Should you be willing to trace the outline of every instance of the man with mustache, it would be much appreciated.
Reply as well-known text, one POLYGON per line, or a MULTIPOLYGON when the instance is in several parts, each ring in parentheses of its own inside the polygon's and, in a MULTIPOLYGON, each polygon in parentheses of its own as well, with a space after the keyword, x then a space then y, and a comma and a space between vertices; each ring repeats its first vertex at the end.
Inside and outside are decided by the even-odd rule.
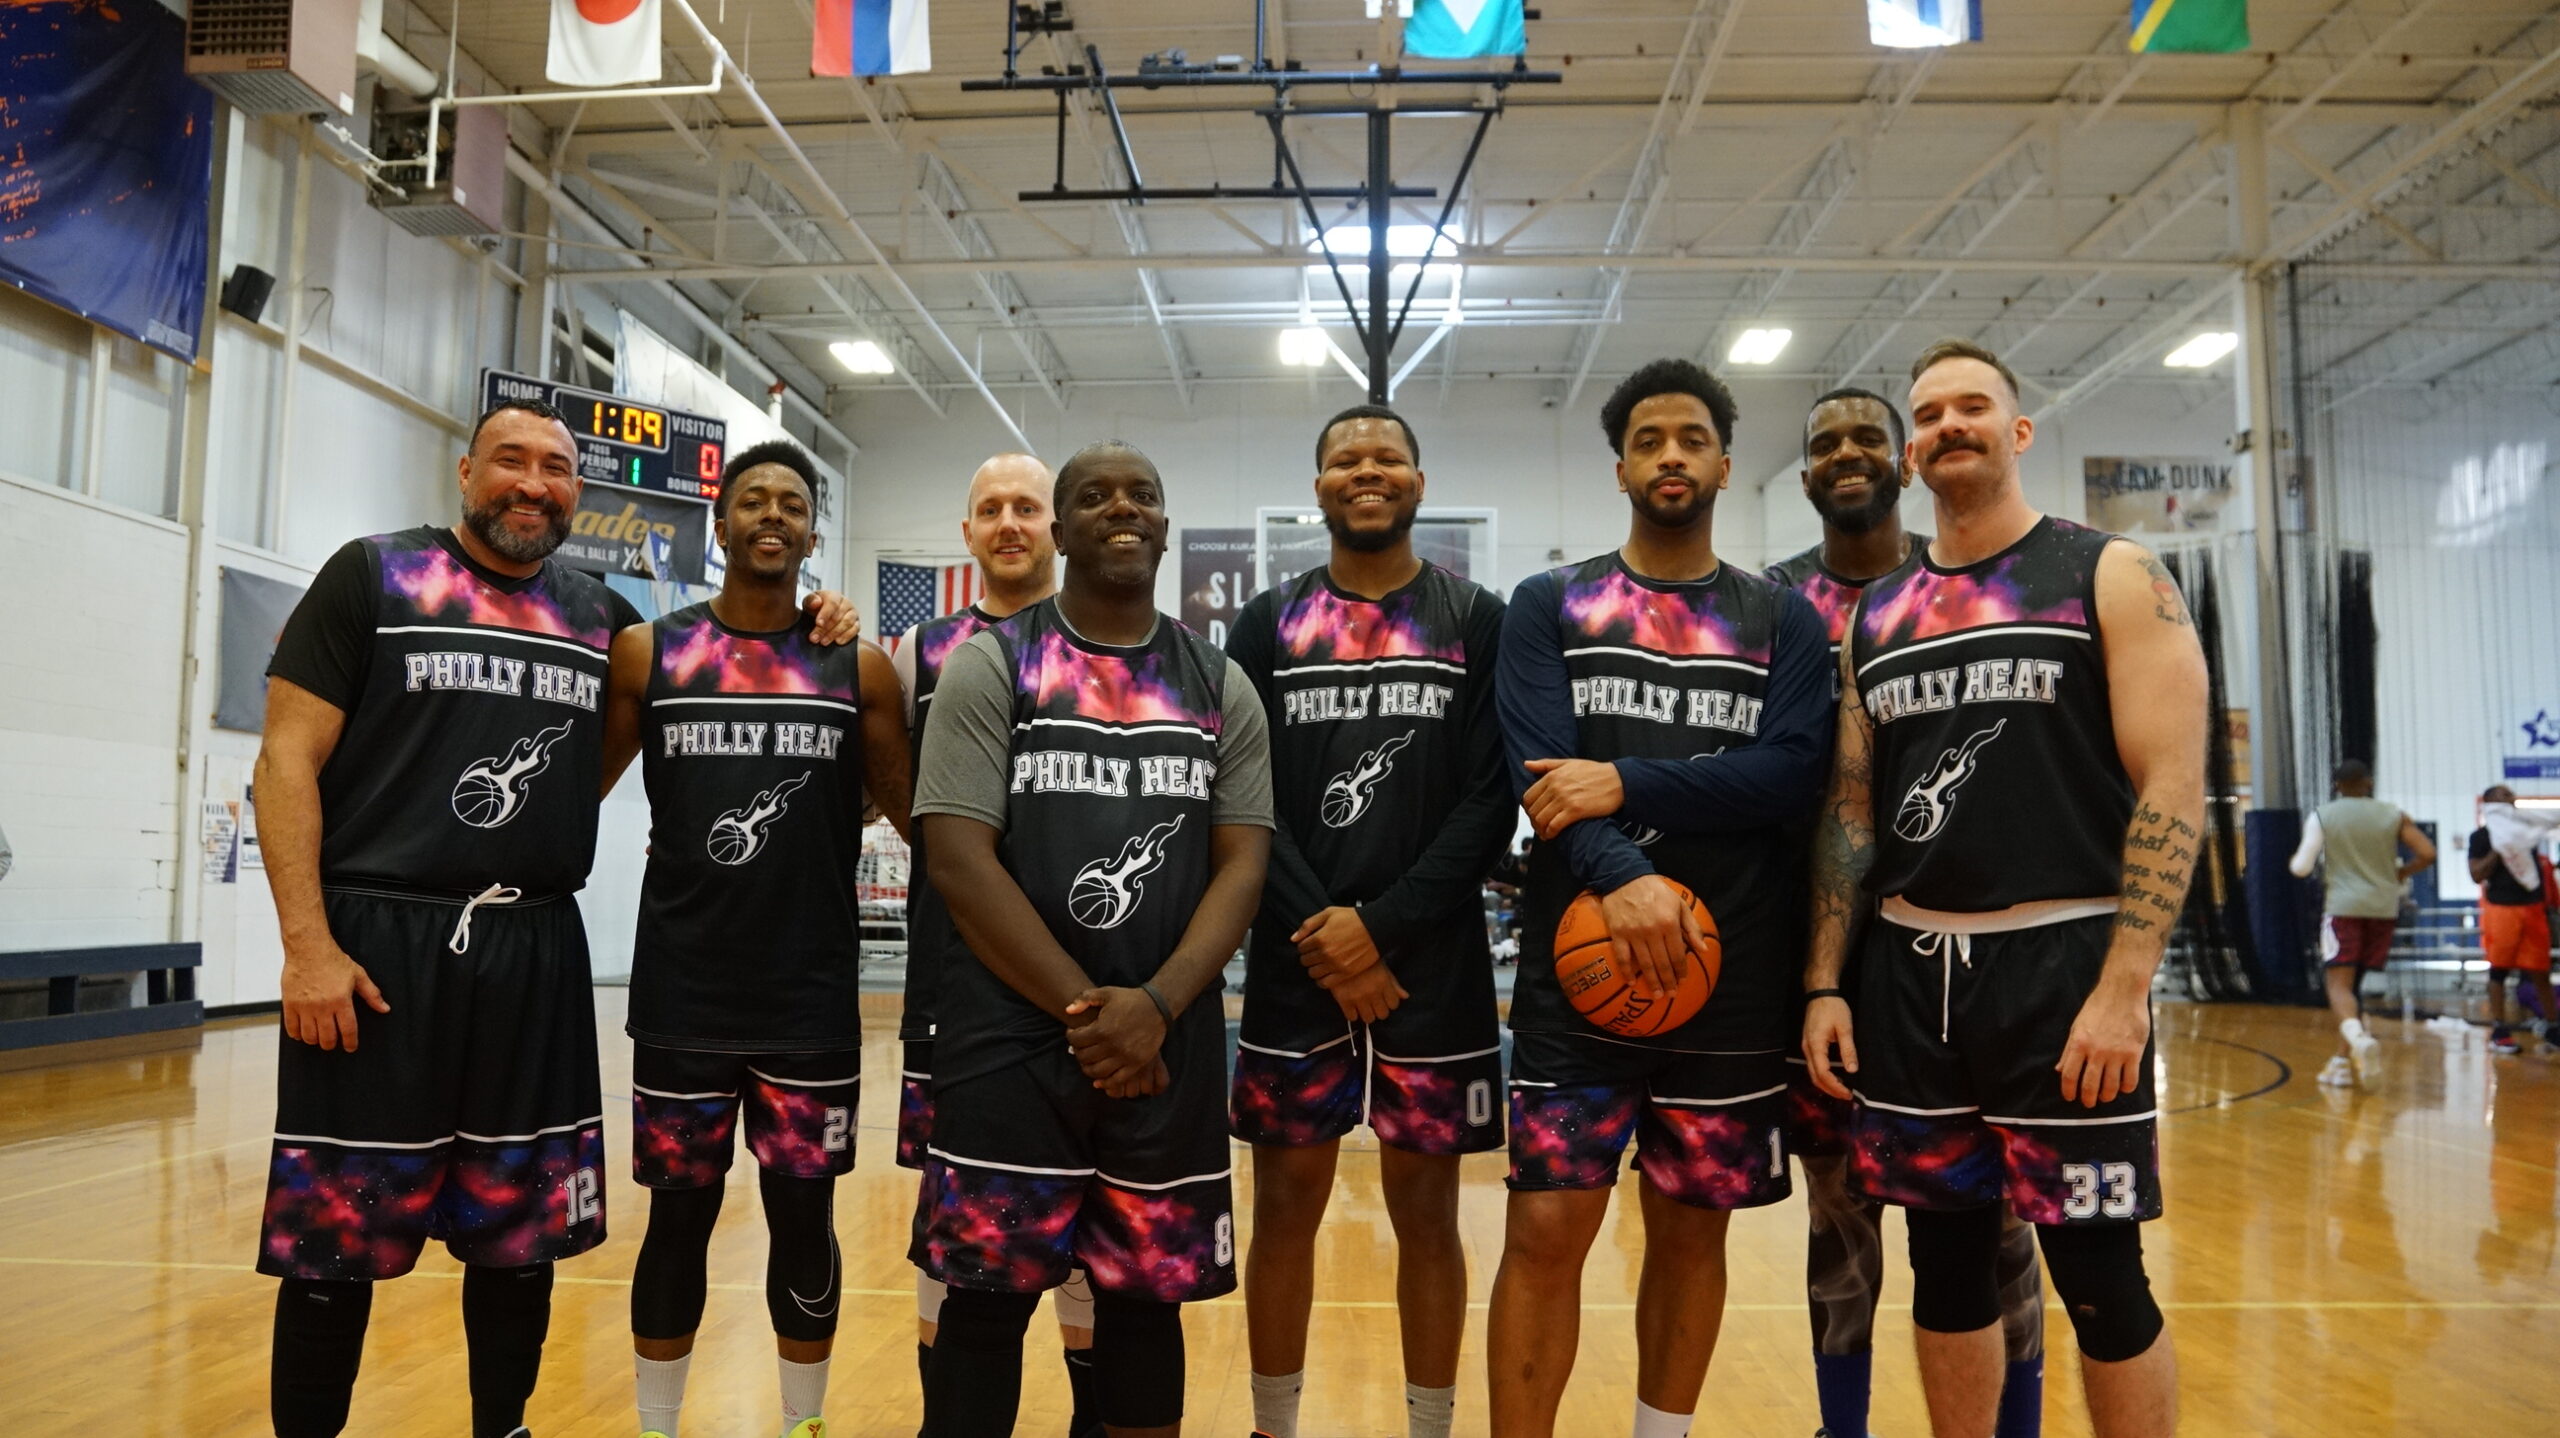
MULTIPOLYGON (((329 1438, 345 1427, 376 1281, 406 1274, 431 1235, 461 1260, 474 1438, 519 1434, 548 1328, 554 1261, 588 1250, 604 1238, 602 1115, 588 955, 574 894, 585 882, 595 850, 609 641, 639 615, 600 580, 552 562, 581 491, 576 443, 557 410, 516 400, 482 414, 457 465, 462 521, 350 541, 324 565, 278 637, 257 774, 262 840, 285 950, 278 1112, 257 1268, 280 1279, 272 1345, 271 1416, 278 1438, 329 1438)), ((840 597, 819 596, 821 632, 842 643, 855 627, 840 597)))
POLYGON ((1925 350, 1912 369, 1910 457, 1936 500, 1936 538, 1863 590, 1843 643, 1837 761, 1815 849, 1814 914, 1802 1047, 1813 1080, 1835 1099, 1858 1095, 1850 1154, 1857 1191, 1907 1209, 1915 1338, 1934 1433, 1971 1438, 1993 1431, 2004 1378, 1998 1265, 2004 1204, 2032 1224, 2081 1348, 2087 1405, 2099 1438, 2168 1434, 2176 1425, 2175 1360, 2143 1268, 2139 1223, 2161 1213, 2148 990, 2201 849, 2207 673, 2180 591, 2157 560, 2134 543, 2036 513, 2022 496, 2018 459, 2035 437, 2010 369, 1978 345, 1950 339, 1925 350), (1841 980, 1854 931, 1863 928, 1855 1002, 1841 980))
MULTIPOLYGON (((1809 1224, 1806 1282, 1823 1435, 1866 1435, 1871 1382, 1873 1321, 1882 1285, 1881 1203, 1850 1191, 1845 1153, 1851 1106, 1815 1087, 1800 1057, 1790 1057, 1789 1144, 1807 1178, 1809 1224)), ((1859 595, 1870 582, 1900 567, 1928 537, 1905 532, 1897 506, 1912 477, 1904 460, 1905 422, 1890 401, 1870 391, 1847 386, 1819 396, 1806 417, 1802 490, 1822 522, 1821 542, 1769 568, 1767 577, 1804 595, 1822 617, 1836 653, 1859 595)), ((2004 1218, 1999 1279, 2008 1362, 1997 1428, 1998 1438, 2034 1438, 2042 1429, 2042 1286, 2032 1228, 2010 1216, 2004 1218)))
MULTIPOLYGON (((989 458, 975 472, 966 492, 961 534, 984 582, 984 598, 956 613, 929 618, 910 628, 894 648, 894 659, 916 756, 942 667, 952 651, 967 638, 1056 593, 1056 550, 1051 535, 1053 474, 1030 454, 1008 453, 989 458)), ((920 830, 912 835, 907 920, 908 944, 900 1035, 903 1053, 895 1162, 904 1167, 922 1169, 932 1130, 935 1015, 944 952, 959 941, 937 890, 923 879, 929 867, 920 830)), ((1092 1303, 1089 1282, 1079 1270, 1050 1295, 1062 1338, 1072 1404, 1068 1438, 1099 1438, 1091 1357, 1092 1303)), ((917 1272, 918 1371, 927 1371, 946 1288, 920 1267, 917 1272)), ((919 1184, 918 1222, 929 1212, 930 1191, 919 1184)))
POLYGON ((707 1285, 707 1251, 721 1207, 742 1108, 769 1241, 764 1294, 776 1337, 784 1438, 824 1438, 823 1404, 842 1291, 832 1219, 835 1177, 852 1170, 860 1071, 858 866, 865 790, 900 831, 907 829, 909 743, 889 657, 869 644, 821 646, 794 597, 803 562, 816 552, 826 487, 809 455, 789 440, 768 441, 731 457, 714 508, 714 534, 728 561, 718 595, 615 636, 606 717, 604 776, 608 787, 638 752, 651 806, 649 858, 635 934, 627 1030, 632 1038, 633 1179, 650 1191, 649 1223, 634 1270, 630 1301, 638 1414, 644 1438, 675 1438, 707 1285))
POLYGON ((1803 939, 1787 830, 1814 806, 1831 737, 1828 647, 1819 619, 1801 595, 1721 562, 1714 547, 1713 502, 1728 480, 1736 404, 1721 380, 1689 361, 1659 360, 1637 370, 1605 402, 1600 416, 1632 514, 1621 548, 1523 581, 1505 613, 1498 705, 1515 784, 1540 840, 1529 861, 1512 1023, 1510 1190, 1504 1252, 1492 1295, 1488 1345, 1493 1433, 1502 1438, 1550 1435, 1578 1344, 1582 1263, 1604 1217, 1623 1151, 1634 1138, 1645 1243, 1636 1307, 1636 1438, 1678 1438, 1688 1430, 1723 1316, 1728 1215, 1787 1196, 1783 1128, 1792 981, 1803 939), (1678 896, 1676 882, 1706 904, 1721 935, 1721 977, 1705 1008, 1681 1026, 1649 1039, 1605 1034, 1569 1006, 1554 969, 1557 922, 1579 891, 1596 894, 1615 956, 1665 993, 1710 943, 1678 896))
POLYGON ((1185 1373, 1181 1305, 1233 1289, 1235 1241, 1223 1107, 1225 1064, 1218 972, 1243 939, 1263 881, 1271 824, 1268 741, 1260 702, 1234 662, 1154 607, 1154 584, 1168 534, 1163 485, 1154 465, 1132 447, 1110 442, 1082 449, 1058 471, 1052 537, 1066 560, 1063 590, 964 642, 945 661, 927 720, 915 807, 926 829, 930 874, 962 942, 943 954, 926 1184, 931 1204, 911 1253, 948 1290, 926 1373, 925 1431, 934 1438, 1004 1438, 1018 1416, 1022 1340, 1039 1295, 1083 1267, 1093 1288, 1097 1414, 1115 1433, 1178 1434, 1185 1373))
POLYGON ((1246 603, 1227 646, 1277 720, 1272 769, 1281 807, 1271 865, 1248 955, 1245 1002, 1231 1103, 1231 1132, 1254 1146, 1254 1236, 1245 1271, 1255 1429, 1271 1438, 1295 1438, 1316 1264, 1314 1250, 1344 1135, 1365 1118, 1379 1141, 1379 1173, 1395 1243, 1410 1438, 1447 1438, 1465 1314, 1465 1261, 1458 1228, 1459 1156, 1500 1146, 1498 1023, 1480 886, 1516 824, 1492 693, 1502 605, 1490 592, 1418 557, 1411 532, 1426 486, 1411 426, 1385 406, 1359 405, 1332 417, 1318 433, 1314 492, 1332 539, 1328 563, 1246 603))

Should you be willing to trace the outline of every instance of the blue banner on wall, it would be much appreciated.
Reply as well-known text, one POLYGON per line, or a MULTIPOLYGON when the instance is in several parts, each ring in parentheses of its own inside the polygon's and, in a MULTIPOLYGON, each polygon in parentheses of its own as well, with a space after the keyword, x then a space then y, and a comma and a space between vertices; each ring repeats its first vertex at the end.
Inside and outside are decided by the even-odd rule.
POLYGON ((73 0, 0 3, 0 279, 59 307, 191 362, 197 354, 207 260, 214 97, 183 74, 184 22, 152 0, 113 6, 73 0))

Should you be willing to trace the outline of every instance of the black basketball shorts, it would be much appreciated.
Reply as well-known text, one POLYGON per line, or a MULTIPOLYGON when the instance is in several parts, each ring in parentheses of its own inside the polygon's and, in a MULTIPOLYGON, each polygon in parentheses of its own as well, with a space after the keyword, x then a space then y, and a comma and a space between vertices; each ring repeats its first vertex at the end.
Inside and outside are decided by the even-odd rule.
POLYGON ((1523 1191, 1600 1189, 1613 1186, 1629 1138, 1636 1140, 1635 1164, 1659 1192, 1691 1207, 1727 1210, 1774 1204, 1792 1192, 1785 1161, 1785 1062, 1781 1051, 1733 1054, 1674 1051, 1613 1040, 1595 1033, 1515 1032, 1510 1085, 1510 1189, 1523 1191))
POLYGON ((1302 1053, 1240 1042, 1230 1096, 1230 1132, 1248 1143, 1300 1148, 1337 1140, 1365 1120, 1381 1144, 1419 1154, 1450 1155, 1490 1151, 1503 1146, 1499 1036, 1488 1021, 1485 1047, 1444 1055, 1392 1055, 1379 1051, 1372 1026, 1361 1024, 1302 1053))
POLYGON ((2091 1108, 2063 1097, 2057 1068, 2074 1022, 2100 975, 2115 927, 2114 916, 2097 914, 2013 931, 1970 935, 1923 932, 1878 916, 1868 926, 1854 1027, 1861 1067, 1851 1080, 1858 1099, 1851 1146, 1853 1184, 1868 1196, 1904 1207, 1953 1210, 2007 1200, 2020 1219, 2046 1225, 2152 1219, 2161 1214, 2152 1044, 2142 1054, 2134 1090, 2091 1108))
POLYGON ((931 1037, 901 1040, 902 1057, 894 1159, 898 1167, 922 1169, 931 1137, 934 1112, 932 1081, 934 1042, 931 1037))
POLYGON ((1236 1245, 1224 1105, 1226 1078, 1222 1016, 1212 1003, 1194 1007, 1175 1022, 1161 1053, 1172 1077, 1166 1090, 1143 1098, 1114 1099, 1092 1086, 1063 1040, 995 1072, 935 1084, 931 1139, 923 1174, 920 1221, 909 1259, 953 1288, 1032 1293, 1059 1286, 1082 1266, 1096 1291, 1162 1302, 1187 1302, 1219 1296, 1236 1287, 1236 1245))
POLYGON ((379 1014, 357 1000, 358 1047, 333 1052, 287 1038, 280 1040, 276 1121, 257 1268, 270 1275, 325 1280, 386 1279, 408 1273, 430 1237, 468 1265, 521 1266, 573 1256, 605 1238, 603 1121, 588 950, 578 908, 571 898, 479 908, 457 940, 461 903, 332 887, 323 898, 332 935, 380 989, 391 1010, 379 1014))
POLYGON ((737 1119, 744 1108, 748 1148, 761 1167, 789 1177, 831 1177, 852 1171, 855 1157, 854 1124, 860 1089, 859 1049, 803 1053, 744 1053, 685 1050, 636 1041, 633 1060, 633 1172, 635 1181, 651 1188, 699 1188, 719 1182, 732 1166, 737 1119))

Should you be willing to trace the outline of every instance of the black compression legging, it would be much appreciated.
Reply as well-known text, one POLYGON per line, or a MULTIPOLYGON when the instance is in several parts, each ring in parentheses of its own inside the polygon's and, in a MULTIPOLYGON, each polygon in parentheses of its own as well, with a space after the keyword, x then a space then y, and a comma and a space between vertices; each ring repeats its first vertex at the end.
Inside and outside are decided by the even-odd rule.
MULTIPOLYGON (((798 1178, 759 1169, 759 1185, 769 1237, 766 1291, 768 1311, 777 1335, 796 1341, 822 1341, 835 1335, 840 1308, 840 1257, 832 1225, 833 1177, 798 1178)), ((722 1204, 723 1188, 716 1184, 700 1188, 653 1190, 648 1228, 635 1265, 631 1304, 633 1333, 643 1339, 673 1339, 691 1335, 699 1329, 707 1288, 707 1249, 722 1204)))

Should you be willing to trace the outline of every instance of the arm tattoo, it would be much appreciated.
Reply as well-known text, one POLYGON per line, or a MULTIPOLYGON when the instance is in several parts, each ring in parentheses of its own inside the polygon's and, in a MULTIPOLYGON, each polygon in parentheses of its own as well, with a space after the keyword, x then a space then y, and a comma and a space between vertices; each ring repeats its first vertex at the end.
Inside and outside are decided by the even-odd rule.
POLYGON ((2156 954, 2177 921, 2191 883, 2200 831, 2183 816, 2167 813, 2148 799, 2139 801, 2127 829, 2117 933, 2120 942, 2131 936, 2156 954))
POLYGON ((1836 987, 1867 902, 1860 886, 1873 860, 1875 847, 1872 802, 1872 736, 1869 720, 1853 688, 1844 690, 1839 724, 1841 737, 1832 780, 1814 838, 1811 948, 1807 971, 1808 987, 1836 987))
POLYGON ((2147 574, 2157 618, 2180 627, 2193 627, 2177 583, 2157 558, 2147 553, 2141 553, 2140 562, 2147 574))

